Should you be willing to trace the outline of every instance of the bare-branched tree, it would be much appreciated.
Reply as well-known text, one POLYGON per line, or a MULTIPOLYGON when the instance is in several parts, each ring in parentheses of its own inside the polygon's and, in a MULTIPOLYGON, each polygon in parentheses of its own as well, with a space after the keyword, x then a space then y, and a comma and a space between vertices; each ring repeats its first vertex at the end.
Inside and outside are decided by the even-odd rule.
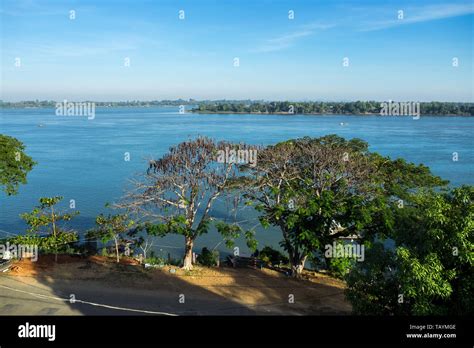
POLYGON ((225 193, 226 185, 237 175, 239 162, 224 156, 230 151, 239 149, 244 150, 248 147, 243 144, 232 144, 224 141, 218 142, 206 137, 199 137, 193 140, 188 140, 170 148, 168 153, 159 159, 151 161, 147 173, 132 181, 134 187, 117 206, 139 215, 140 219, 146 221, 147 229, 149 233, 161 236, 171 233, 184 235, 185 245, 185 251, 183 261, 183 269, 192 269, 192 256, 194 243, 198 236, 208 231, 212 208, 217 198, 225 193))

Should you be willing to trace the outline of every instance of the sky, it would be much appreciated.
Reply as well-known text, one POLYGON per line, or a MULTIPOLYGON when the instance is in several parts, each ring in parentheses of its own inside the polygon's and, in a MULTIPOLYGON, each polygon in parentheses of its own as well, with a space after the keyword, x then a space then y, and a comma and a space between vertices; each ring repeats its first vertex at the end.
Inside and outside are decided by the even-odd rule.
POLYGON ((473 70, 473 32, 474 2, 458 0, 430 1, 419 0, 407 1, 231 0, 153 0, 51 1, 1 0, 0 14, 1 46, 1 99, 5 101, 34 100, 93 100, 98 101, 182 99, 240 99, 341 101, 360 100, 440 101, 474 101, 473 70))

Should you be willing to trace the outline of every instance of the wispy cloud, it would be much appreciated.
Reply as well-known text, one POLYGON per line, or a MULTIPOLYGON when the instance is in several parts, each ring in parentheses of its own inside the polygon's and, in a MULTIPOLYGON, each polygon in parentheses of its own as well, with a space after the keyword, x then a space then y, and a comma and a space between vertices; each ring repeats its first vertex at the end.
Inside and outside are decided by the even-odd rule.
POLYGON ((81 5, 70 6, 73 4, 61 3, 57 2, 53 4, 48 4, 43 1, 25 0, 16 0, 18 1, 8 3, 8 10, 3 9, 4 3, 0 10, 0 14, 3 16, 22 17, 35 16, 69 16, 69 11, 74 10, 78 13, 85 14, 94 12, 97 7, 88 5, 87 6, 81 5))
POLYGON ((159 47, 160 42, 156 40, 143 37, 128 35, 124 34, 122 35, 106 36, 99 40, 91 38, 86 38, 76 39, 73 43, 68 40, 56 41, 42 41, 36 40, 20 41, 16 42, 14 46, 10 47, 4 47, 4 54, 8 56, 21 56, 25 52, 34 52, 34 56, 37 59, 95 57, 124 53, 133 51, 145 46, 150 47, 159 47))
POLYGON ((474 5, 471 3, 450 3, 450 4, 428 5, 430 6, 416 7, 400 8, 403 12, 403 19, 397 19, 397 11, 390 11, 392 19, 368 22, 364 23, 360 29, 360 31, 369 31, 380 30, 397 26, 431 21, 460 16, 474 13, 474 5))
POLYGON ((333 27, 334 25, 323 24, 317 23, 311 23, 304 25, 300 26, 299 29, 293 32, 284 34, 282 35, 268 40, 255 50, 255 52, 271 52, 283 50, 288 48, 292 46, 299 40, 306 37, 314 35, 317 31, 325 30, 333 27))

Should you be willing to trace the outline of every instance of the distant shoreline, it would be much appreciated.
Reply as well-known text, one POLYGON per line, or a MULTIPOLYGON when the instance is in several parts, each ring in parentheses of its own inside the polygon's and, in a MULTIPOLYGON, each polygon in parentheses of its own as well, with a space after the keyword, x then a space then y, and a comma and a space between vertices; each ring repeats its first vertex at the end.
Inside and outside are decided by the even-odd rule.
POLYGON ((341 115, 366 116, 430 116, 451 117, 458 116, 465 117, 474 116, 474 103, 467 102, 404 102, 396 101, 380 102, 376 101, 326 102, 265 101, 249 100, 234 101, 222 100, 210 100, 200 101, 192 99, 188 100, 179 99, 173 100, 128 101, 120 102, 108 101, 104 102, 88 101, 64 101, 60 103, 51 100, 8 102, 0 100, 0 109, 15 109, 19 110, 30 109, 52 109, 62 107, 70 109, 89 107, 93 109, 133 109, 152 110, 157 108, 170 109, 178 109, 180 114, 218 114, 227 115, 231 114, 240 115, 275 115, 290 116, 299 115, 318 116, 341 115))
MULTIPOLYGON (((292 116, 359 116, 404 117, 413 117, 409 115, 381 115, 380 112, 374 113, 333 113, 329 112, 319 113, 293 113, 277 111, 279 112, 257 112, 253 111, 249 112, 243 111, 203 111, 190 109, 192 110, 187 110, 182 114, 220 115, 218 114, 227 115, 235 114, 240 115, 269 115, 292 116)), ((113 109, 137 108, 144 109, 155 108, 176 107, 176 105, 155 105, 147 106, 133 105, 105 106, 100 105, 95 108, 102 109, 113 109)), ((0 109, 14 109, 18 110, 43 109, 54 109, 54 106, 8 106, 0 105, 0 109)), ((419 116, 440 117, 472 117, 474 116, 467 113, 461 114, 448 114, 422 114, 419 116)))
MULTIPOLYGON (((208 111, 190 110, 185 113, 202 114, 240 114, 244 115, 248 114, 255 115, 273 115, 296 116, 352 116, 379 116, 386 117, 392 115, 382 115, 379 113, 331 113, 327 112, 323 113, 300 113, 278 112, 244 112, 222 111, 208 111)), ((420 116, 446 117, 454 117, 458 116, 463 117, 473 117, 473 115, 467 114, 421 114, 420 116)), ((397 116, 391 116, 393 117, 411 117, 410 115, 406 116, 401 115, 397 116)))

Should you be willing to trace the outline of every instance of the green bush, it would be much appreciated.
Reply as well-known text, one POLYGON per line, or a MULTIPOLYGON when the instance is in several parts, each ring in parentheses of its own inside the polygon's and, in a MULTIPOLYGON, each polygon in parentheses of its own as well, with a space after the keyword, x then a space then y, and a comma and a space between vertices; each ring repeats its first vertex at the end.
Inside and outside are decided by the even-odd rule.
POLYGON ((346 276, 350 271, 354 265, 355 261, 354 258, 344 257, 339 257, 337 258, 332 258, 328 260, 328 269, 331 274, 337 278, 344 279, 346 276))
POLYGON ((259 252, 258 256, 261 260, 268 264, 274 265, 279 264, 287 264, 289 263, 289 259, 283 254, 279 251, 272 248, 268 246, 266 246, 259 252))
POLYGON ((217 251, 211 251, 207 249, 209 248, 203 247, 200 255, 198 255, 197 259, 198 263, 204 266, 210 267, 215 266, 217 266, 219 258, 219 255, 217 251))
POLYGON ((24 235, 20 235, 13 237, 8 240, 10 244, 23 245, 37 245, 40 252, 47 254, 54 253, 73 253, 76 251, 73 245, 77 244, 78 238, 77 233, 73 232, 67 232, 58 230, 56 236, 52 235, 41 236, 34 234, 29 233, 24 235))
POLYGON ((153 265, 157 265, 164 266, 165 264, 166 263, 164 258, 155 256, 150 256, 144 260, 144 264, 145 263, 153 265))

